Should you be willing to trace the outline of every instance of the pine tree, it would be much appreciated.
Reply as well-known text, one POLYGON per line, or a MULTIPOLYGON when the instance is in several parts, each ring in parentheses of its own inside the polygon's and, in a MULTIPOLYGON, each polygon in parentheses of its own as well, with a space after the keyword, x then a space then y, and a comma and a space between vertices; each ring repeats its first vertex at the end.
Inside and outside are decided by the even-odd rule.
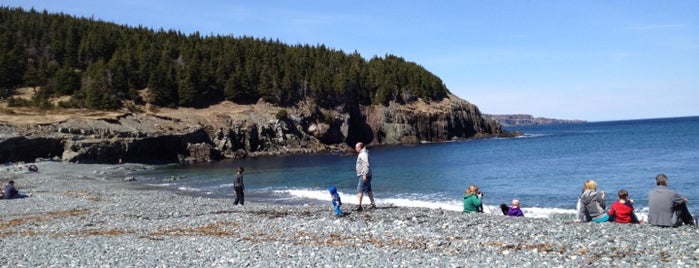
POLYGON ((55 92, 60 95, 72 95, 75 91, 79 90, 81 86, 80 75, 76 72, 68 67, 65 67, 56 72, 53 82, 55 92))

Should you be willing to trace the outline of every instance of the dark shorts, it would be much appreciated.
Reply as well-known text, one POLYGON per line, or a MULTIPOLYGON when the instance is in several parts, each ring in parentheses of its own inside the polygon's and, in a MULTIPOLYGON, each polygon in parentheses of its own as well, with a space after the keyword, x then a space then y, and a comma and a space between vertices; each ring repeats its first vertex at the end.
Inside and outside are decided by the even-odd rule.
POLYGON ((358 180, 357 191, 358 193, 361 192, 367 193, 372 191, 371 185, 371 181, 372 177, 370 174, 367 178, 366 182, 363 181, 362 176, 358 176, 358 180))

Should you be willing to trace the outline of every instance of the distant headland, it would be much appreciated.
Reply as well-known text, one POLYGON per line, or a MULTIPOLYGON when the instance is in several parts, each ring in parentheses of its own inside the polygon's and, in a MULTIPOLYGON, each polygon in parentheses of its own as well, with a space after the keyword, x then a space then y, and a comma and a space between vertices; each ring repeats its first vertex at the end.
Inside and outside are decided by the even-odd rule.
POLYGON ((588 121, 582 120, 560 119, 547 118, 543 117, 535 117, 531 115, 525 114, 504 114, 499 115, 487 114, 483 114, 484 117, 494 120, 501 124, 503 126, 520 126, 535 125, 558 124, 566 124, 585 123, 588 121))

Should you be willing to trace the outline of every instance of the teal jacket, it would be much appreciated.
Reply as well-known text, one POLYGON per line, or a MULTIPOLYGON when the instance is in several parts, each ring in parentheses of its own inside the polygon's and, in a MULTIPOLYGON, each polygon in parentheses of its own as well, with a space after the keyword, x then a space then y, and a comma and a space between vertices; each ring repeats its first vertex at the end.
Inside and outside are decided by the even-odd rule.
POLYGON ((471 213, 476 212, 480 212, 479 209, 480 208, 482 204, 482 200, 475 194, 464 194, 463 197, 463 212, 471 213))

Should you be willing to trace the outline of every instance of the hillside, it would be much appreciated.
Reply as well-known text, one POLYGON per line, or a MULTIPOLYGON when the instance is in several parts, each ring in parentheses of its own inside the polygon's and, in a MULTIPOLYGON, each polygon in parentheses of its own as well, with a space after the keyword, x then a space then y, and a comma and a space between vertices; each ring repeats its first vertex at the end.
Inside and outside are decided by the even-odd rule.
POLYGON ((126 107, 129 103, 150 104, 162 107, 189 107, 202 108, 225 101, 251 105, 261 100, 279 106, 291 106, 310 99, 319 107, 331 109, 346 106, 398 103, 410 103, 421 99, 425 101, 440 101, 448 95, 449 91, 439 78, 421 66, 394 55, 366 59, 357 52, 349 53, 328 48, 324 45, 288 45, 278 41, 250 37, 187 35, 174 30, 166 31, 124 26, 92 19, 71 17, 66 15, 0 7, 0 24, 4 30, 0 34, 0 98, 9 98, 9 106, 80 108, 103 110, 116 110, 126 107), (23 87, 38 88, 36 97, 29 101, 13 98, 14 90, 23 87), (52 103, 48 99, 69 96, 69 100, 52 103))

